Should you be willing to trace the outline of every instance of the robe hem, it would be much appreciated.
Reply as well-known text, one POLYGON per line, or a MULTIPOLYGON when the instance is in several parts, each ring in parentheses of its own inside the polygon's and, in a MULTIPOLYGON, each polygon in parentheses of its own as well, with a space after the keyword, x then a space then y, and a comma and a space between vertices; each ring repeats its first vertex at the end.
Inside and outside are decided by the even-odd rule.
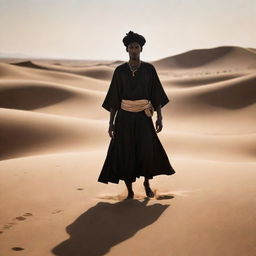
MULTIPOLYGON (((101 183, 107 184, 110 183, 119 184, 120 180, 124 181, 126 179, 120 178, 116 180, 106 180, 101 178, 100 177, 97 181, 101 183)), ((151 179, 152 179, 156 176, 163 175, 168 175, 168 176, 172 175, 176 173, 174 170, 170 170, 170 172, 169 173, 165 173, 155 174, 149 177, 146 178, 151 179)), ((133 178, 130 178, 129 181, 133 182, 137 181, 135 180, 138 179, 142 177, 146 177, 144 175, 140 175, 133 178)))

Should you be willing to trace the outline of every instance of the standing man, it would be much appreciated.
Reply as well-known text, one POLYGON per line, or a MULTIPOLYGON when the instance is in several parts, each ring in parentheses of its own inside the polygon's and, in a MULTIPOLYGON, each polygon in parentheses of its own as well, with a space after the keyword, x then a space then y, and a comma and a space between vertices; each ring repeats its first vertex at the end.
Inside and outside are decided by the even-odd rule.
POLYGON ((140 60, 140 54, 146 41, 142 35, 130 31, 123 39, 123 42, 129 55, 129 61, 122 64, 116 67, 107 93, 102 106, 105 109, 110 112, 110 117, 108 133, 111 138, 108 149, 107 155, 100 174, 98 180, 100 182, 106 183, 110 182, 118 184, 119 180, 123 180, 127 187, 128 192, 127 199, 135 197, 132 188, 132 183, 142 175, 145 179, 143 183, 147 197, 154 197, 154 194, 150 187, 149 180, 158 175, 173 175, 175 172, 170 163, 167 155, 157 135, 163 128, 161 108, 169 102, 169 100, 165 92, 154 67, 152 64, 140 60), (155 111, 157 113, 156 130, 154 126, 152 118, 155 111))

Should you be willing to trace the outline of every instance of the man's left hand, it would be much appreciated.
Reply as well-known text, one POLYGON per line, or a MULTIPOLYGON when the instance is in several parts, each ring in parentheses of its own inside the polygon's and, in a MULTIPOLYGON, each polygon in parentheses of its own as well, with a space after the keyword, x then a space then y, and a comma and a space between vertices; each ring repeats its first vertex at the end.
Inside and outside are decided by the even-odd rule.
POLYGON ((162 119, 157 119, 155 125, 156 123, 156 132, 159 133, 162 129, 163 125, 162 124, 162 119))

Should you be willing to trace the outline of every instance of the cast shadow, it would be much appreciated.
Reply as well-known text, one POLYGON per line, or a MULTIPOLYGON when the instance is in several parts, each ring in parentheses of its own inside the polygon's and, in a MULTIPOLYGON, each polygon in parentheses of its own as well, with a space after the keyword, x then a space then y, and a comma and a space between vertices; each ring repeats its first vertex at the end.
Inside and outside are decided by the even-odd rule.
POLYGON ((71 224, 65 229, 70 236, 70 238, 60 243, 60 244, 53 248, 51 252, 55 255, 62 256, 98 256, 106 254, 110 249, 112 247, 130 238, 143 228, 154 223, 169 206, 170 205, 164 205, 157 203, 153 205, 147 205, 148 200, 150 199, 146 198, 142 202, 137 200, 126 200, 116 203, 100 202, 96 205, 88 210, 80 216, 71 224))

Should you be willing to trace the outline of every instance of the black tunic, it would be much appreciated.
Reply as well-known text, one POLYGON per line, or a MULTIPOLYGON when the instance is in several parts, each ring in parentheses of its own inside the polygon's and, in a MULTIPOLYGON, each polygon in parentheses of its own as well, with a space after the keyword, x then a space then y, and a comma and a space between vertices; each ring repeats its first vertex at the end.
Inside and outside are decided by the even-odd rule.
POLYGON ((98 179, 99 182, 106 183, 110 182, 119 184, 119 180, 125 180, 129 182, 133 182, 141 176, 151 179, 155 176, 160 174, 171 175, 175 173, 170 163, 167 155, 156 133, 152 118, 147 116, 144 111, 136 112, 126 111, 120 108, 122 99, 135 100, 142 99, 146 99, 150 100, 155 110, 161 103, 161 107, 165 106, 169 101, 153 65, 150 63, 142 61, 140 66, 133 77, 131 71, 127 62, 116 67, 113 74, 112 80, 105 98, 102 107, 109 111, 111 107, 117 111, 114 123, 115 127, 114 136, 110 141, 106 158, 98 179))

